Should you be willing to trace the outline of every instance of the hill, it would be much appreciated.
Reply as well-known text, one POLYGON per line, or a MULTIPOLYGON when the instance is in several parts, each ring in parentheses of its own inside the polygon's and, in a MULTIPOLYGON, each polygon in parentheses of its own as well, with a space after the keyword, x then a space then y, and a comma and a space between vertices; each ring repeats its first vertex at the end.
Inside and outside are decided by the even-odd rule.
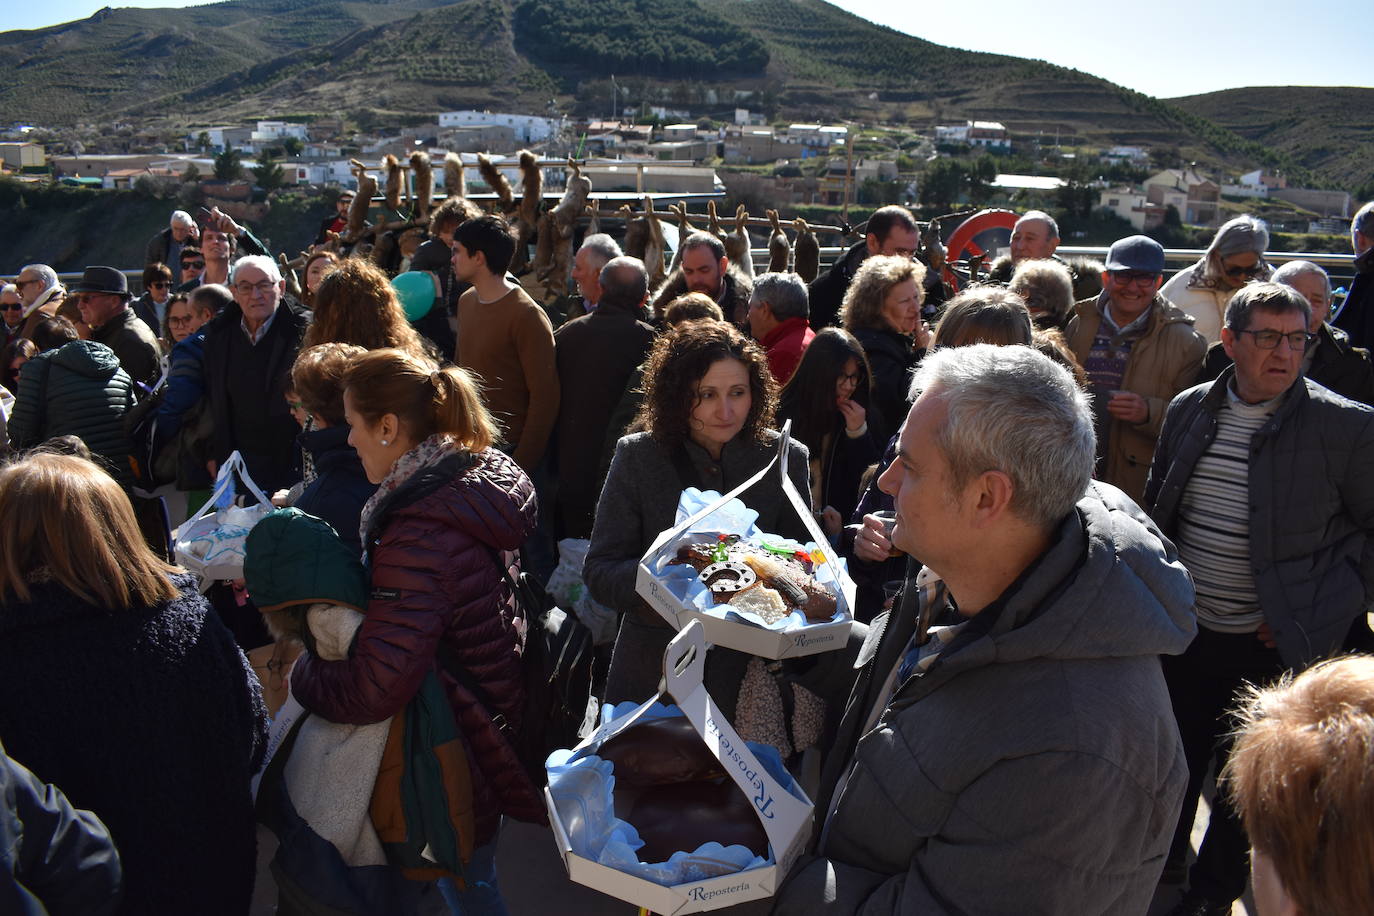
POLYGON ((1339 187, 1353 189, 1374 185, 1374 160, 1369 153, 1374 146, 1374 89, 1347 87, 1252 87, 1170 99, 1171 104, 1209 120, 1241 136, 1292 156, 1297 162, 1335 181, 1339 187))
POLYGON ((591 112, 592 100, 609 98, 609 75, 638 90, 629 101, 713 100, 728 113, 737 98, 778 118, 885 120, 923 127, 941 119, 999 119, 1015 132, 1055 135, 1065 144, 1168 144, 1194 160, 1240 167, 1276 164, 1306 178, 1291 154, 1270 151, 1266 141, 1219 126, 1201 112, 1159 101, 1089 75, 1041 61, 948 48, 877 25, 818 0, 232 0, 184 9, 105 9, 85 20, 39 30, 0 33, 0 50, 12 65, 0 70, 0 121, 26 120, 57 126, 123 120, 170 125, 369 111, 386 118, 414 118, 454 108, 505 108, 591 112))

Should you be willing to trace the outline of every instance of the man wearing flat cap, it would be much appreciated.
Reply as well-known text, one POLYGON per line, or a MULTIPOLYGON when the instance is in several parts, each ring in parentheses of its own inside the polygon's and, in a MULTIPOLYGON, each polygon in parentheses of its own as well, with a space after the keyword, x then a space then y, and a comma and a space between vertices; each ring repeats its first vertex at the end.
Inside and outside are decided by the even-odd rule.
POLYGON ((88 266, 81 279, 69 289, 85 322, 91 329, 91 339, 108 346, 115 354, 124 370, 134 382, 142 385, 145 393, 155 385, 160 376, 160 347, 154 334, 129 306, 132 298, 125 275, 117 269, 105 266, 88 266))
POLYGON ((1141 500, 1166 408, 1175 395, 1194 384, 1206 352, 1206 340, 1193 329, 1194 320, 1159 294, 1165 262, 1163 246, 1144 235, 1121 238, 1110 247, 1102 278, 1103 290, 1099 296, 1079 301, 1067 329, 1070 348, 1087 375, 1092 395, 1097 436, 1097 477, 1122 489, 1139 504, 1141 500))

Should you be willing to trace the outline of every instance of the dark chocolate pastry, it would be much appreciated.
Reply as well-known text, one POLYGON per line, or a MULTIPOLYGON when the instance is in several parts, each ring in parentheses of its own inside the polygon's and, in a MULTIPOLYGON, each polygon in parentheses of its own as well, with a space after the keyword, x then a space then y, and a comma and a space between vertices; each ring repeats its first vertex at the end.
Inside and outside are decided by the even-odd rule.
POLYGON ((613 763, 616 784, 628 786, 650 786, 714 778, 725 775, 723 769, 686 717, 677 716, 651 720, 634 725, 603 743, 595 754, 613 763))
POLYGON ((656 786, 642 791, 625 820, 634 825, 645 845, 637 852, 641 863, 665 862, 675 851, 692 851, 704 843, 715 841, 725 846, 743 845, 759 857, 767 857, 769 840, 748 798, 732 780, 724 778, 721 782, 701 781, 656 786))

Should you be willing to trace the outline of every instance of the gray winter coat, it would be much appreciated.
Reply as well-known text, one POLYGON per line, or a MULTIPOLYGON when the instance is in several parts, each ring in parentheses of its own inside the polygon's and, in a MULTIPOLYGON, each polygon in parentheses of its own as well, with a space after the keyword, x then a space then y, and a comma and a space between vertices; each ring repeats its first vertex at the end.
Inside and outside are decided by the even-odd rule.
MULTIPOLYGON (((1342 397, 1301 376, 1287 392, 1284 403, 1253 437, 1248 482, 1251 504, 1250 555, 1260 604, 1286 666, 1301 668, 1340 649, 1353 621, 1370 607, 1374 588, 1374 409, 1342 397)), ((1169 406, 1146 492, 1145 504, 1166 535, 1175 532, 1182 494, 1199 458, 1216 435, 1217 415, 1235 370, 1229 366, 1215 382, 1197 386, 1178 395, 1169 406)))
POLYGON ((881 686, 909 643, 917 602, 902 599, 894 613, 875 620, 859 660, 862 667, 816 801, 821 820, 848 760, 853 762, 816 858, 803 859, 776 897, 775 914, 1129 914, 1147 911, 1168 850, 1188 773, 1158 656, 1183 652, 1196 633, 1192 585, 1172 546, 1130 500, 1109 485, 1093 482, 1050 546, 994 604, 973 618, 926 672, 906 679, 887 702, 881 686), (873 730, 856 735, 871 707, 887 705, 873 730))

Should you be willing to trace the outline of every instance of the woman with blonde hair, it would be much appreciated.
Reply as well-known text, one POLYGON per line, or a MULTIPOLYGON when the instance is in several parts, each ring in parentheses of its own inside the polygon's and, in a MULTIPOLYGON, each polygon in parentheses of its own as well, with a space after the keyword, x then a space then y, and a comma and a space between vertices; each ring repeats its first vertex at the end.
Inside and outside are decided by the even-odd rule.
POLYGON ((1269 242, 1268 226, 1260 219, 1247 214, 1234 218, 1221 226, 1201 259, 1174 275, 1160 290, 1160 295, 1196 319, 1193 329, 1205 338, 1210 346, 1219 341, 1227 305, 1234 294, 1251 281, 1269 280, 1272 270, 1263 258, 1269 242))
POLYGON ((360 258, 348 258, 325 275, 314 293, 314 317, 304 336, 301 349, 324 343, 343 343, 356 345, 368 350, 396 348, 421 358, 431 358, 422 338, 409 323, 387 275, 368 261, 360 258))
POLYGON ((987 286, 969 288, 948 302, 935 331, 934 347, 957 347, 980 343, 1002 346, 1032 344, 1032 321, 1026 304, 1018 295, 1004 288, 987 286))
POLYGON ((909 405, 907 395, 912 371, 930 343, 930 333, 920 320, 925 266, 910 258, 895 256, 874 256, 865 259, 848 287, 839 314, 841 325, 856 338, 863 348, 872 371, 875 416, 868 418, 878 440, 885 442, 898 428, 905 418, 909 405))
POLYGON ((542 823, 544 816, 540 799, 503 732, 519 730, 524 688, 520 663, 525 626, 501 571, 519 564, 514 553, 534 529, 537 510, 532 482, 513 460, 491 446, 499 434, 471 376, 458 366, 441 369, 407 351, 387 347, 356 357, 342 376, 344 412, 352 444, 377 491, 363 507, 359 531, 372 588, 368 610, 348 659, 335 662, 304 656, 291 673, 292 691, 304 707, 335 723, 371 724, 401 712, 429 671, 438 669, 473 763, 471 778, 475 820, 474 852, 465 870, 466 890, 459 892, 443 881, 440 886, 456 913, 504 913, 496 883, 494 853, 501 816, 542 823))
POLYGON ((1034 323, 1037 328, 1054 328, 1062 331, 1066 326, 1075 302, 1074 297, 1073 278, 1068 268, 1061 262, 1048 258, 1023 261, 1016 267, 1008 286, 1009 290, 1023 299, 1034 323))
POLYGON ((195 579, 154 556, 141 537, 129 500, 114 480, 86 459, 40 451, 0 469, 0 693, 0 729, 8 751, 45 779, 59 785, 75 805, 95 811, 107 825, 119 851, 125 877, 120 913, 139 916, 248 913, 255 871, 255 831, 250 785, 266 740, 266 715, 256 680, 230 634, 199 593, 195 579))

